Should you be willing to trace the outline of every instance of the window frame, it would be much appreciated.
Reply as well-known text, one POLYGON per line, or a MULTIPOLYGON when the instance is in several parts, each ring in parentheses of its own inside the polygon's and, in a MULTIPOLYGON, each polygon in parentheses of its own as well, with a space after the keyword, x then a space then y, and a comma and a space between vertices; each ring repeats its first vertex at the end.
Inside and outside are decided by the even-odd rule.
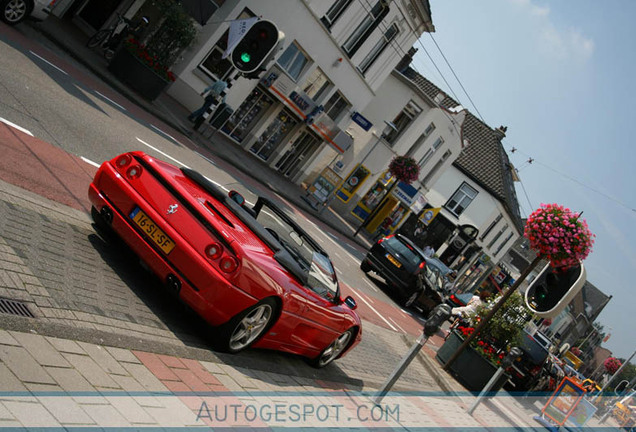
POLYGON ((468 206, 472 203, 479 193, 478 190, 473 187, 468 183, 464 181, 456 190, 447 201, 444 205, 444 208, 454 215, 458 217, 466 210, 468 206), (470 201, 458 212, 456 211, 465 198, 468 198, 470 201), (474 191, 474 196, 470 197, 469 194, 464 191, 464 188, 474 191), (456 198, 460 193, 464 195, 460 198, 456 198), (450 205, 452 201, 456 201, 454 205, 450 205))
POLYGON ((354 0, 336 0, 320 20, 329 31, 335 23, 341 16, 352 2, 354 0), (330 16, 332 13, 333 17, 330 16))
POLYGON ((433 144, 422 157, 418 163, 418 165, 422 168, 423 168, 439 148, 445 142, 442 136, 439 136, 435 142, 433 144))
POLYGON ((339 90, 336 90, 327 100, 324 105, 324 112, 330 119, 336 123, 342 118, 343 114, 347 112, 350 109, 351 105, 349 102, 339 90), (335 116, 332 116, 331 113, 332 109, 336 106, 339 101, 342 101, 344 104, 340 110, 339 110, 335 116), (334 97, 338 97, 338 100, 328 107, 328 105, 334 97))
POLYGON ((318 103, 324 98, 325 94, 329 93, 329 92, 333 86, 333 84, 328 77, 320 67, 316 67, 309 75, 306 79, 302 87, 304 92, 315 102, 318 103), (312 87, 317 80, 322 77, 324 80, 324 82, 316 92, 313 96, 311 92, 313 90, 312 87), (309 81, 317 71, 321 76, 316 77, 313 82, 309 83, 309 81))
POLYGON ((426 175, 422 180, 423 185, 428 183, 428 182, 432 177, 441 167, 444 162, 449 159, 452 153, 450 149, 443 153, 443 154, 433 167, 426 175))
POLYGON ((384 31, 379 40, 360 63, 357 69, 364 75, 371 67, 382 54, 389 44, 396 38, 399 33, 399 27, 397 23, 393 23, 384 31), (387 33, 394 28, 395 30, 391 35, 387 37, 387 33))
POLYGON ((389 5, 386 0, 380 0, 373 6, 372 6, 370 11, 365 10, 366 14, 363 20, 360 24, 347 39, 341 47, 345 53, 350 58, 352 58, 365 41, 366 41, 372 32, 377 28, 379 24, 389 12, 389 5))
POLYGON ((277 59, 276 63, 295 83, 300 78, 307 69, 311 63, 311 59, 298 43, 294 40, 283 52, 277 59), (289 66, 293 66, 299 54, 305 58, 305 63, 301 67, 296 76, 289 71, 288 68, 289 66), (281 61, 289 49, 290 49, 295 46, 296 52, 290 60, 287 66, 283 65, 281 61))

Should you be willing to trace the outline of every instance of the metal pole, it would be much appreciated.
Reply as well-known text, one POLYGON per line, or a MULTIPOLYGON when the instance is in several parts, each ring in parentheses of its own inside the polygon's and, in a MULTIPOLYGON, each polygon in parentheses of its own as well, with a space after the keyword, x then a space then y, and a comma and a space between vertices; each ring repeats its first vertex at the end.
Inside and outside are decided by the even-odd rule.
POLYGON ((428 339, 423 333, 412 346, 406 356, 405 355, 385 382, 377 395, 371 399, 376 405, 380 403, 384 397, 389 391, 400 377, 404 371, 417 355, 428 339))
POLYGON ((608 386, 612 381, 622 370, 626 365, 630 363, 631 359, 636 355, 636 349, 631 355, 612 376, 601 389, 591 400, 592 401, 596 400, 608 386))
POLYGON ((474 411, 481 402, 483 398, 490 390, 501 376, 504 372, 504 368, 499 367, 495 374, 491 378, 483 389, 480 393, 477 398, 472 405, 467 411, 469 415, 472 415, 474 411))

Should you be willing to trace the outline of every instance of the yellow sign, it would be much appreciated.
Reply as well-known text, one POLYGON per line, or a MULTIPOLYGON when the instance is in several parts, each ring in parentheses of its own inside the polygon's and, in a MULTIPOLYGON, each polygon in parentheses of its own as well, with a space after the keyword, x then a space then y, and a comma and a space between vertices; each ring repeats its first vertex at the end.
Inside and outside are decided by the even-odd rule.
POLYGON ((428 226, 431 222, 437 215, 441 209, 442 208, 430 208, 425 210, 419 219, 424 225, 428 226))

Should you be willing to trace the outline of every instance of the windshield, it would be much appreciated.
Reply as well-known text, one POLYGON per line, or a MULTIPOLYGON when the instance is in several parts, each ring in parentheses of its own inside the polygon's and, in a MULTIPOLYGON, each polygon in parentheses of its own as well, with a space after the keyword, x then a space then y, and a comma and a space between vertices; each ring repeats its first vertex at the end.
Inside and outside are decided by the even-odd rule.
POLYGON ((453 271, 452 270, 439 260, 434 258, 425 258, 427 266, 434 267, 444 276, 449 273, 453 271))
POLYGON ((280 215, 281 210, 271 208, 265 203, 256 216, 257 221, 265 227, 280 243, 308 275, 307 281, 308 287, 319 295, 330 300, 336 299, 338 295, 338 285, 336 273, 330 260, 319 248, 315 247, 315 242, 308 238, 307 234, 292 221, 280 215))

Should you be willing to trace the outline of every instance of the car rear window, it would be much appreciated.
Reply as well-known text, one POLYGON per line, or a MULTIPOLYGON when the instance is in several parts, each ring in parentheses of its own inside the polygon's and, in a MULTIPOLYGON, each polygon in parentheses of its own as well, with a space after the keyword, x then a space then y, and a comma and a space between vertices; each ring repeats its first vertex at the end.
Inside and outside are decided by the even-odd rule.
POLYGON ((400 261, 405 261, 413 265, 418 265, 422 260, 422 258, 406 244, 401 241, 396 237, 389 237, 383 241, 385 249, 389 249, 400 256, 400 261))

